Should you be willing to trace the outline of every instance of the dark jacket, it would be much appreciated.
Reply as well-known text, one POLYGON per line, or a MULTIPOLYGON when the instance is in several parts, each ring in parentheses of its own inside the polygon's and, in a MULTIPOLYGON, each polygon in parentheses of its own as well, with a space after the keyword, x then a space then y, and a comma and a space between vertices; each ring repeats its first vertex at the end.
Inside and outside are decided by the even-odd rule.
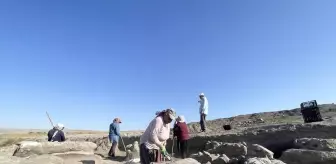
POLYGON ((64 142, 65 140, 65 136, 63 131, 62 130, 58 130, 54 128, 50 130, 49 129, 48 136, 48 141, 51 141, 53 139, 53 140, 52 142, 56 141, 60 142, 64 142), (52 137, 56 131, 58 131, 56 135, 55 134, 54 138, 52 138, 52 137))
POLYGON ((174 136, 176 136, 178 140, 182 141, 190 139, 189 138, 189 131, 186 123, 184 122, 177 122, 179 123, 175 124, 174 129, 174 136))

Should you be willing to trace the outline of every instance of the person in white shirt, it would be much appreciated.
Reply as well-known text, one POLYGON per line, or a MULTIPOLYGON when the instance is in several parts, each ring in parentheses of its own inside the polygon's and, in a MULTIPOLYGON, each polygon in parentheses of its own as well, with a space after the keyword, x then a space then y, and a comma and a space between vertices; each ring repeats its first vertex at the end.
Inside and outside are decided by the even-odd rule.
POLYGON ((200 100, 198 101, 200 104, 199 110, 200 116, 200 120, 201 132, 205 132, 206 130, 206 117, 208 114, 208 101, 204 94, 205 93, 201 93, 199 96, 200 100))

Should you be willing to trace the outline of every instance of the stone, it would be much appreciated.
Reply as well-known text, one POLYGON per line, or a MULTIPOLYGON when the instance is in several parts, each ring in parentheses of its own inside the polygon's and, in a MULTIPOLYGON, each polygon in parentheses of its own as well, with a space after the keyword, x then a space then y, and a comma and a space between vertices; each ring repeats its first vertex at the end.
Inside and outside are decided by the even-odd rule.
POLYGON ((134 143, 127 147, 126 148, 126 160, 130 160, 135 158, 139 158, 140 156, 140 150, 138 141, 135 141, 134 143))
POLYGON ((299 139, 296 139, 294 142, 294 147, 298 149, 307 149, 311 150, 328 151, 336 151, 336 139, 328 139, 310 138, 303 138, 299 139))
POLYGON ((247 155, 247 147, 241 143, 225 143, 219 146, 214 149, 207 150, 212 154, 225 154, 229 157, 237 157, 243 155, 247 155))
POLYGON ((215 149, 216 148, 222 144, 222 143, 215 141, 207 141, 207 142, 205 146, 205 150, 215 149))
MULTIPOLYGON (((157 163, 155 162, 151 164, 202 164, 196 160, 192 158, 186 158, 184 159, 173 161, 169 161, 167 162, 168 161, 165 162, 157 163)), ((126 163, 129 164, 136 164, 134 163, 126 163)))
POLYGON ((335 164, 336 162, 336 152, 322 151, 311 150, 299 149, 289 149, 284 152, 280 158, 280 160, 286 163, 290 163, 290 164, 294 163, 301 164, 335 164))
POLYGON ((266 148, 260 145, 256 144, 252 144, 252 145, 248 147, 248 156, 253 157, 257 157, 264 158, 266 157, 270 159, 274 159, 273 158, 274 153, 266 148))
POLYGON ((205 151, 201 152, 200 152, 191 156, 193 158, 197 160, 198 162, 203 163, 211 162, 218 158, 220 156, 218 155, 210 154, 209 152, 205 151))
POLYGON ((35 154, 36 155, 41 155, 45 152, 43 152, 42 144, 40 142, 30 141, 23 141, 19 143, 18 142, 18 147, 13 154, 14 156, 23 157, 28 157, 35 154))
POLYGON ((225 154, 222 154, 221 156, 211 162, 211 164, 229 164, 230 160, 225 154))
POLYGON ((23 157, 27 157, 33 155, 51 154, 56 153, 79 152, 84 152, 88 154, 94 154, 94 151, 97 147, 97 145, 91 142, 78 142, 74 141, 58 142, 43 142, 27 141, 23 141, 18 144, 18 148, 15 151, 14 156, 23 157))
POLYGON ((248 160, 244 163, 247 164, 272 164, 272 162, 267 158, 261 158, 253 157, 255 158, 251 158, 247 159, 248 160))
POLYGON ((240 160, 237 158, 231 158, 229 161, 230 164, 239 164, 240 160))
POLYGON ((270 163, 275 164, 287 164, 283 162, 283 161, 275 159, 274 159, 270 161, 272 162, 270 163))
POLYGON ((179 160, 171 163, 176 164, 199 164, 201 163, 197 161, 194 159, 190 158, 186 158, 181 160, 179 160))
POLYGON ((17 145, 12 145, 10 146, 0 147, 0 156, 11 156, 13 155, 15 151, 18 147, 17 145))

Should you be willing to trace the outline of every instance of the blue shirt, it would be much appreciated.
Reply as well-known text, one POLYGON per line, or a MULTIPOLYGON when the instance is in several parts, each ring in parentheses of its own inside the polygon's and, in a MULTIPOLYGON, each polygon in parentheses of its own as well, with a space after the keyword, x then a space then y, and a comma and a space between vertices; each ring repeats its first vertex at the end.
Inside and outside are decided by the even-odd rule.
POLYGON ((119 123, 112 123, 110 124, 109 133, 109 137, 111 141, 118 141, 120 134, 120 132, 119 123))

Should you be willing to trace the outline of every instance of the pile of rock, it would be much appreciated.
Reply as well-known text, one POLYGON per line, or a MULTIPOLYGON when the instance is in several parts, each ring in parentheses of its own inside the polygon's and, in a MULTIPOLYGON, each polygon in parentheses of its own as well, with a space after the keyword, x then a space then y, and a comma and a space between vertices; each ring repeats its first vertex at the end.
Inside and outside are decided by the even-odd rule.
POLYGON ((195 159, 201 163, 222 164, 238 164, 242 163, 251 164, 284 164, 284 162, 277 160, 273 158, 274 153, 262 146, 257 144, 248 145, 244 142, 240 143, 225 143, 214 141, 208 141, 205 146, 205 151, 194 154, 190 157, 195 159))
POLYGON ((307 138, 302 138, 300 139, 296 139, 294 142, 294 149, 290 149, 285 151, 280 158, 281 160, 290 164, 292 163, 299 164, 335 164, 336 162, 336 140, 334 139, 329 139, 307 138))

